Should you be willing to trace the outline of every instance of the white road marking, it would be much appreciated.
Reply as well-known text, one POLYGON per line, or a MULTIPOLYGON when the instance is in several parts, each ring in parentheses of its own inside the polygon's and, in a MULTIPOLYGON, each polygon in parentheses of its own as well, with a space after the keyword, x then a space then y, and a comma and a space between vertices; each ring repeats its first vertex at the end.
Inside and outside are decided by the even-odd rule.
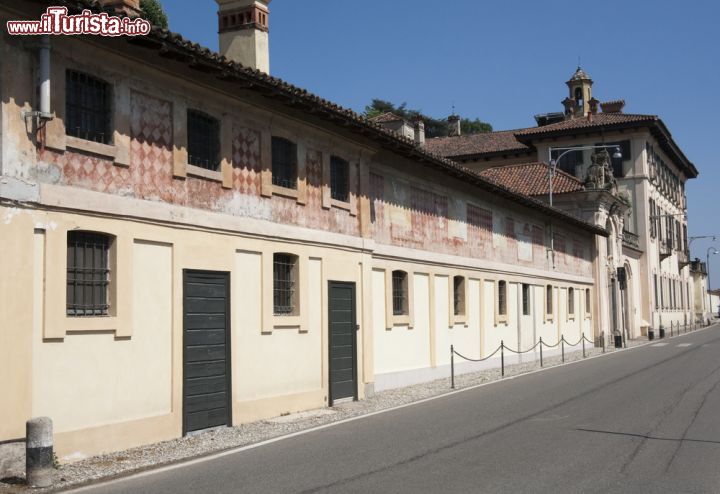
POLYGON ((679 344, 676 346, 681 347, 687 347, 692 345, 692 343, 681 343, 683 344, 679 344))
POLYGON ((657 344, 653 344, 650 346, 655 347, 662 347, 667 345, 667 343, 655 343, 657 344))

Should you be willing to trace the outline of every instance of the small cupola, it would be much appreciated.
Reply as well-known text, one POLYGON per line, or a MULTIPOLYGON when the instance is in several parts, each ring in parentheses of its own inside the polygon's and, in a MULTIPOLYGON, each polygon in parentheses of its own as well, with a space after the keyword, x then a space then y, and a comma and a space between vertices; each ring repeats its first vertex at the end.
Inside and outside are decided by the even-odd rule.
POLYGON ((590 102, 592 99, 592 88, 593 82, 589 75, 579 66, 578 66, 575 72, 570 79, 566 83, 569 90, 569 96, 563 102, 566 114, 572 118, 586 116, 590 111, 590 102))

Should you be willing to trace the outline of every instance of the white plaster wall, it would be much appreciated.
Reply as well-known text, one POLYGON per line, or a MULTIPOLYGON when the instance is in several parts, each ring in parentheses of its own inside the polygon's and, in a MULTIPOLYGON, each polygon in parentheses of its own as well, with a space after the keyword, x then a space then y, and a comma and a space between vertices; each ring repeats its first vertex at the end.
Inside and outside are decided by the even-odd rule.
POLYGON ((307 332, 301 332, 295 327, 291 329, 276 328, 270 333, 262 333, 261 292, 262 255, 254 252, 237 252, 232 296, 233 344, 232 354, 236 371, 232 378, 235 401, 248 401, 262 398, 299 393, 305 391, 322 389, 322 370, 325 359, 322 353, 322 289, 321 260, 309 259, 308 286, 300 286, 299 290, 306 290, 309 298, 309 323, 307 332))
MULTIPOLYGON (((49 415, 53 419, 55 432, 65 432, 118 422, 167 414, 171 413, 172 287, 172 246, 135 241, 133 248, 133 336, 127 339, 116 339, 113 332, 104 332, 67 335, 64 341, 42 341, 39 325, 34 332, 33 416, 49 415)), ((35 283, 42 283, 42 262, 35 264, 39 271, 35 283)), ((36 242, 36 249, 43 248, 36 242)))
POLYGON ((429 276, 425 274, 412 274, 413 292, 414 326, 402 325, 395 325, 390 329, 386 329, 385 318, 385 271, 373 270, 373 304, 374 354, 375 374, 380 375, 385 373, 422 368, 430 366, 430 339, 429 330, 430 326, 429 309, 429 276))

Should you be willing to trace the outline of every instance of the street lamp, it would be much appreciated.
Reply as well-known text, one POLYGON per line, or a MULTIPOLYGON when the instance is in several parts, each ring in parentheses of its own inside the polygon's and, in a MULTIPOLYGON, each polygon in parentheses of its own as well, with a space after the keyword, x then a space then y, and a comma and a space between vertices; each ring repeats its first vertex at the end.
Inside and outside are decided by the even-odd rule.
POLYGON ((707 282, 707 291, 709 299, 709 307, 712 312, 712 296, 710 293, 711 288, 710 267, 710 260, 711 250, 713 251, 711 255, 716 255, 720 254, 720 252, 715 248, 711 246, 707 251, 706 263, 707 277, 708 281, 707 282))
POLYGON ((619 146, 615 145, 597 145, 595 146, 590 146, 568 147, 563 148, 559 147, 549 147, 548 150, 549 176, 549 204, 552 208, 553 202, 553 179, 558 162, 567 154, 574 151, 614 148, 615 152, 611 156, 616 159, 620 159, 623 157, 619 146), (552 151, 562 151, 556 159, 552 159, 552 151))

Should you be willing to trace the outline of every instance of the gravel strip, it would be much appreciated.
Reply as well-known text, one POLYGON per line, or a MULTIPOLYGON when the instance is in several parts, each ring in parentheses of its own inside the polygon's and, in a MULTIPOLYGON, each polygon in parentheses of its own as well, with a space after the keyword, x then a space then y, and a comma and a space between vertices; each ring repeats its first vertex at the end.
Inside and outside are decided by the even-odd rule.
MULTIPOLYGON (((379 392, 365 400, 340 404, 330 408, 324 408, 232 427, 224 427, 168 441, 103 455, 60 466, 56 473, 55 488, 38 490, 33 492, 51 492, 103 479, 111 478, 251 444, 326 424, 410 403, 450 392, 450 377, 412 386, 379 392)), ((501 379, 499 367, 455 376, 456 390, 501 379)), ((506 377, 522 374, 540 369, 539 360, 505 366, 506 377)), ((24 485, 11 484, 0 481, 1 494, 28 491, 24 485)), ((544 368, 561 364, 561 355, 543 358, 544 368)), ((565 355, 565 363, 583 359, 582 351, 574 351, 565 355)), ((585 352, 588 357, 602 355, 602 349, 588 347, 585 352)), ((628 348, 649 343, 646 338, 628 341, 628 348)), ((612 353, 616 349, 608 347, 606 353, 612 353)))

